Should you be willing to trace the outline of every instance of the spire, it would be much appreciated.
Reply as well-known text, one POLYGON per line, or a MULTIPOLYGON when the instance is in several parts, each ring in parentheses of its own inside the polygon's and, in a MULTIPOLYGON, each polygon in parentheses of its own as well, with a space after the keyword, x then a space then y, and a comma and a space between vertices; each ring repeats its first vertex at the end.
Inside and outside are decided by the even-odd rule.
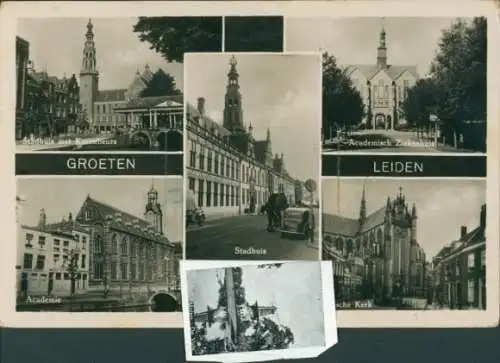
POLYGON ((362 197, 361 201, 360 210, 359 222, 361 226, 365 221, 366 219, 366 186, 364 181, 363 186, 362 197))
POLYGON ((237 66, 237 61, 234 55, 232 55, 232 56, 229 63, 230 65, 230 69, 228 75, 228 87, 231 86, 237 87, 239 88, 238 84, 238 80, 239 76, 236 66, 237 66))
POLYGON ((239 75, 236 67, 238 62, 233 54, 229 62, 230 68, 227 75, 228 81, 226 88, 223 124, 224 127, 232 132, 246 132, 245 126, 244 128, 242 106, 241 101, 242 97, 239 90, 239 75))
POLYGON ((81 74, 97 74, 96 61, 96 51, 94 39, 93 26, 90 18, 86 27, 87 30, 85 35, 86 39, 84 43, 83 56, 81 74))
POLYGON ((379 37, 379 45, 377 49, 377 64, 378 66, 383 68, 387 67, 387 53, 386 38, 386 34, 385 29, 386 28, 382 27, 379 37))
POLYGON ((271 136, 269 127, 267 128, 266 137, 266 141, 269 142, 271 141, 271 136))
POLYGON ((415 218, 417 217, 417 212, 415 203, 413 203, 412 210, 412 217, 415 218))

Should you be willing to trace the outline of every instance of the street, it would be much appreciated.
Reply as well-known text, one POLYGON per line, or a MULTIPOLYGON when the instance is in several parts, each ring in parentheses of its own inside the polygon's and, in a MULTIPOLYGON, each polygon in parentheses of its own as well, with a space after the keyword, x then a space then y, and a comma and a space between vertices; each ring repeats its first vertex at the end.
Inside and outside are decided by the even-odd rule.
POLYGON ((417 153, 428 152, 472 152, 472 151, 457 149, 447 145, 437 144, 431 139, 419 139, 415 131, 381 130, 364 130, 351 133, 345 137, 332 140, 333 142, 323 144, 323 151, 359 151, 382 152, 413 152, 417 153))
POLYGON ((316 236, 314 246, 309 242, 294 236, 286 236, 282 239, 279 231, 271 232, 266 231, 267 224, 266 215, 242 215, 223 218, 210 221, 210 217, 207 218, 206 224, 200 227, 189 227, 186 231, 186 259, 205 259, 224 260, 228 259, 259 260, 319 260, 318 240, 316 236))

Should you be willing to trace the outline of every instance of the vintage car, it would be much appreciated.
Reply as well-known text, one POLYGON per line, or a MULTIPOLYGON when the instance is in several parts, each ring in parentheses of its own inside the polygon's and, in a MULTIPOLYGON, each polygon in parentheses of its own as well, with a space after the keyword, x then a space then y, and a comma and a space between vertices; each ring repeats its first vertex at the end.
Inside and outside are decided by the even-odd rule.
POLYGON ((315 219, 314 215, 313 208, 306 206, 302 206, 298 207, 291 207, 286 209, 283 214, 283 220, 280 229, 282 239, 287 235, 300 235, 303 239, 308 239, 312 242, 314 241, 314 237, 315 219))

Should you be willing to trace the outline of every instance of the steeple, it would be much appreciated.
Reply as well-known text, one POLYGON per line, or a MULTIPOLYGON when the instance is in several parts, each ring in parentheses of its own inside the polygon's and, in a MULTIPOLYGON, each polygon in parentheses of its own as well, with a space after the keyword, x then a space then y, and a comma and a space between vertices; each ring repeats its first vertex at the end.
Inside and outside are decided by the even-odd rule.
POLYGON ((87 30, 85 36, 86 39, 84 43, 82 64, 80 74, 80 102, 88 118, 91 127, 94 121, 94 103, 97 97, 98 89, 98 73, 96 63, 96 51, 94 39, 93 26, 91 19, 90 18, 86 26, 87 30))
POLYGON ((266 134, 266 141, 269 143, 271 140, 270 130, 268 126, 266 134))
POLYGON ((387 54, 386 37, 386 33, 384 27, 382 27, 379 38, 379 45, 377 49, 377 65, 382 68, 386 68, 387 66, 387 54))
POLYGON ((230 69, 227 75, 228 79, 228 83, 226 87, 225 102, 223 122, 223 126, 227 129, 233 132, 235 131, 246 132, 243 123, 243 119, 241 101, 242 97, 239 90, 239 74, 237 70, 237 61, 234 55, 230 58, 230 69))
POLYGON ((360 208, 359 223, 361 228, 364 223, 366 220, 367 215, 366 208, 366 189, 365 184, 364 182, 363 187, 362 196, 360 208))
POLYGON ((83 55, 82 66, 80 74, 82 75, 87 74, 93 74, 97 75, 98 73, 96 66, 96 51, 94 39, 93 26, 90 18, 86 26, 87 30, 85 35, 86 39, 84 43, 83 55))
POLYGON ((163 215, 162 210, 160 204, 158 200, 158 192, 154 185, 154 181, 153 180, 151 187, 147 193, 147 203, 145 207, 145 213, 144 215, 146 220, 152 224, 156 231, 163 233, 163 215))

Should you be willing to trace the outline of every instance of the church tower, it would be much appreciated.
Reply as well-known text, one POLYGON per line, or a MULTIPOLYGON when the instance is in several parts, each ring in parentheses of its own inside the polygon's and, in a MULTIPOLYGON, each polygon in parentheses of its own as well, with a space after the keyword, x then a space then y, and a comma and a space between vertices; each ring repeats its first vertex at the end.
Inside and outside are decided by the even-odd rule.
POLYGON ((387 66, 387 54, 386 37, 386 33, 384 28, 382 28, 379 39, 379 45, 377 49, 377 65, 381 68, 386 68, 387 66))
POLYGON ((266 147, 265 162, 266 166, 271 167, 273 166, 273 156, 271 138, 271 133, 269 128, 267 128, 266 138, 265 143, 266 147))
POLYGON ((87 31, 85 35, 86 39, 84 44, 82 65, 80 73, 80 101, 87 116, 89 124, 93 125, 94 108, 93 106, 97 96, 98 90, 98 73, 96 65, 96 51, 94 39, 93 26, 90 18, 87 25, 87 31))
POLYGON ((148 200, 146 205, 145 210, 144 218, 153 225, 155 230, 158 232, 163 233, 163 215, 160 204, 158 200, 158 192, 153 184, 147 194, 148 200))
POLYGON ((363 187, 361 203, 360 208, 359 221, 359 230, 361 231, 362 228, 366 221, 367 216, 366 205, 366 190, 365 185, 364 183, 363 187))
POLYGON ((241 105, 242 97, 239 88, 239 75, 236 67, 237 65, 237 60, 233 55, 230 61, 230 69, 228 75, 228 83, 226 89, 223 122, 223 126, 231 132, 245 132, 243 122, 242 103, 241 105))

